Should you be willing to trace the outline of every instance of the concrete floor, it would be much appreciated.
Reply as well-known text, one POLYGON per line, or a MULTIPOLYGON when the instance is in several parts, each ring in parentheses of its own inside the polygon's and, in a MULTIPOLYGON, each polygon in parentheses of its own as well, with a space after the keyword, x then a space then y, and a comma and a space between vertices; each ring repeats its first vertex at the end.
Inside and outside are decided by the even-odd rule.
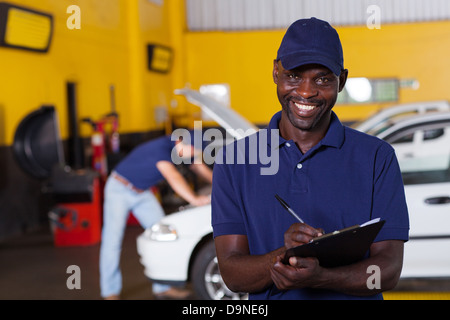
MULTIPOLYGON (((10 239, 0 244, 0 300, 8 299, 23 300, 100 300, 98 261, 100 244, 75 247, 54 247, 53 236, 49 230, 44 229, 10 239), (80 267, 81 279, 81 289, 68 289, 66 283, 72 272, 68 273, 66 268, 71 265, 76 265, 80 267)), ((124 238, 121 261, 122 265, 123 283, 122 300, 149 300, 153 299, 150 280, 145 277, 136 249, 136 237, 144 230, 138 226, 128 226, 124 238)), ((188 299, 195 299, 194 294, 188 299)))
MULTIPOLYGON (((100 300, 98 261, 100 244, 87 246, 69 247, 54 247, 53 236, 50 230, 44 228, 41 230, 20 236, 0 243, 0 300, 100 300), (81 276, 81 288, 69 290, 66 283, 72 273, 67 273, 67 268, 70 264, 80 266, 81 276)), ((145 277, 136 249, 136 237, 144 230, 139 226, 132 226, 128 225, 125 235, 121 260, 122 265, 123 283, 122 300, 154 300, 150 280, 145 277)), ((395 290, 385 293, 385 299, 441 299, 450 300, 450 279, 439 279, 427 280, 401 280, 395 290)), ((193 293, 188 297, 189 301, 196 298, 193 293)))

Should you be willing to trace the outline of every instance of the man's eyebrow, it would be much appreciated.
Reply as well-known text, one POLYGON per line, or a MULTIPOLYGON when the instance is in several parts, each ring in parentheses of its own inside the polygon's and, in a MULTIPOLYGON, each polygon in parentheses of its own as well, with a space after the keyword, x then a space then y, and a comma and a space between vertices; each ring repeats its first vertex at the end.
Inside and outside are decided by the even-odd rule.
POLYGON ((333 73, 331 70, 323 70, 325 71, 321 71, 316 74, 317 77, 321 77, 326 76, 333 73))

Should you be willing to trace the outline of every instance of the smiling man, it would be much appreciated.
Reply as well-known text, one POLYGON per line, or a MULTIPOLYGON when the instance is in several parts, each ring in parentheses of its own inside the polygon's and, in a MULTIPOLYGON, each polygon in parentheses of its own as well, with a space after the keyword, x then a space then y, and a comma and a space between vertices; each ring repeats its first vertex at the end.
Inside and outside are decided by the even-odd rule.
MULTIPOLYGON (((343 53, 338 33, 327 22, 313 18, 295 21, 287 30, 274 61, 273 76, 282 110, 273 116, 267 129, 257 132, 258 146, 279 153, 279 169, 274 175, 260 175, 260 168, 266 165, 255 161, 247 150, 253 149, 246 144, 238 143, 225 146, 218 156, 221 160, 214 166, 212 201, 212 222, 219 265, 223 279, 232 291, 250 292, 250 299, 382 299, 381 292, 393 288, 399 279, 403 261, 403 243, 408 240, 409 222, 401 175, 394 151, 390 145, 378 139, 343 126, 332 109, 340 91, 344 88, 348 72, 343 66, 343 53), (354 264, 331 268, 322 267, 316 258, 291 257, 288 265, 280 263, 287 249, 307 243, 313 238, 325 233, 362 223, 378 217, 386 221, 365 259, 354 264), (283 209, 274 197, 278 193, 306 223, 299 223, 283 209), (373 265, 380 269, 380 285, 376 288, 366 285, 373 265), (230 148, 234 154, 246 155, 243 162, 226 161, 230 148), (261 138, 280 134, 276 143, 261 138), (234 153, 241 145, 246 149, 234 153)), ((254 137, 247 137, 247 142, 254 141, 254 137)))

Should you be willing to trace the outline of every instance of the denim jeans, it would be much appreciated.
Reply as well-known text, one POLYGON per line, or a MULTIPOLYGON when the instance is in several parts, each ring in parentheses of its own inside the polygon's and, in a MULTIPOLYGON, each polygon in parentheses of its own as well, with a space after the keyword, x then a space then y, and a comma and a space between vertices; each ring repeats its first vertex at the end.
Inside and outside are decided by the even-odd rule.
MULTIPOLYGON (((150 227, 164 216, 164 211, 158 200, 150 190, 138 193, 128 188, 113 177, 109 177, 105 185, 103 219, 102 237, 100 249, 100 259, 99 263, 100 271, 100 282, 101 296, 106 297, 112 295, 119 295, 122 288, 122 277, 120 267, 120 258, 122 246, 122 242, 130 210, 142 227, 146 229, 150 227)), ((153 286, 153 293, 159 293, 168 290, 170 286, 154 283, 153 286)))

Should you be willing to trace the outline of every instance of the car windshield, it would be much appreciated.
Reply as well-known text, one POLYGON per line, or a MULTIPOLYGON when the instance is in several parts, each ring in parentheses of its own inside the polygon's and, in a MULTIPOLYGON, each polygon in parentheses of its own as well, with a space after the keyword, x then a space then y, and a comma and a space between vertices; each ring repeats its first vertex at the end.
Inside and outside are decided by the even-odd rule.
POLYGON ((396 119, 414 115, 435 112, 446 111, 450 110, 450 104, 446 101, 430 101, 428 102, 423 102, 407 104, 402 104, 386 108, 383 108, 363 121, 354 124, 351 126, 357 130, 375 135, 380 133, 390 127, 391 121, 396 121, 396 119))
POLYGON ((388 129, 398 122, 407 118, 412 117, 418 114, 417 112, 411 112, 413 111, 409 112, 406 112, 397 114, 390 117, 385 118, 381 120, 377 123, 372 125, 371 128, 366 131, 368 134, 376 136, 388 129))

